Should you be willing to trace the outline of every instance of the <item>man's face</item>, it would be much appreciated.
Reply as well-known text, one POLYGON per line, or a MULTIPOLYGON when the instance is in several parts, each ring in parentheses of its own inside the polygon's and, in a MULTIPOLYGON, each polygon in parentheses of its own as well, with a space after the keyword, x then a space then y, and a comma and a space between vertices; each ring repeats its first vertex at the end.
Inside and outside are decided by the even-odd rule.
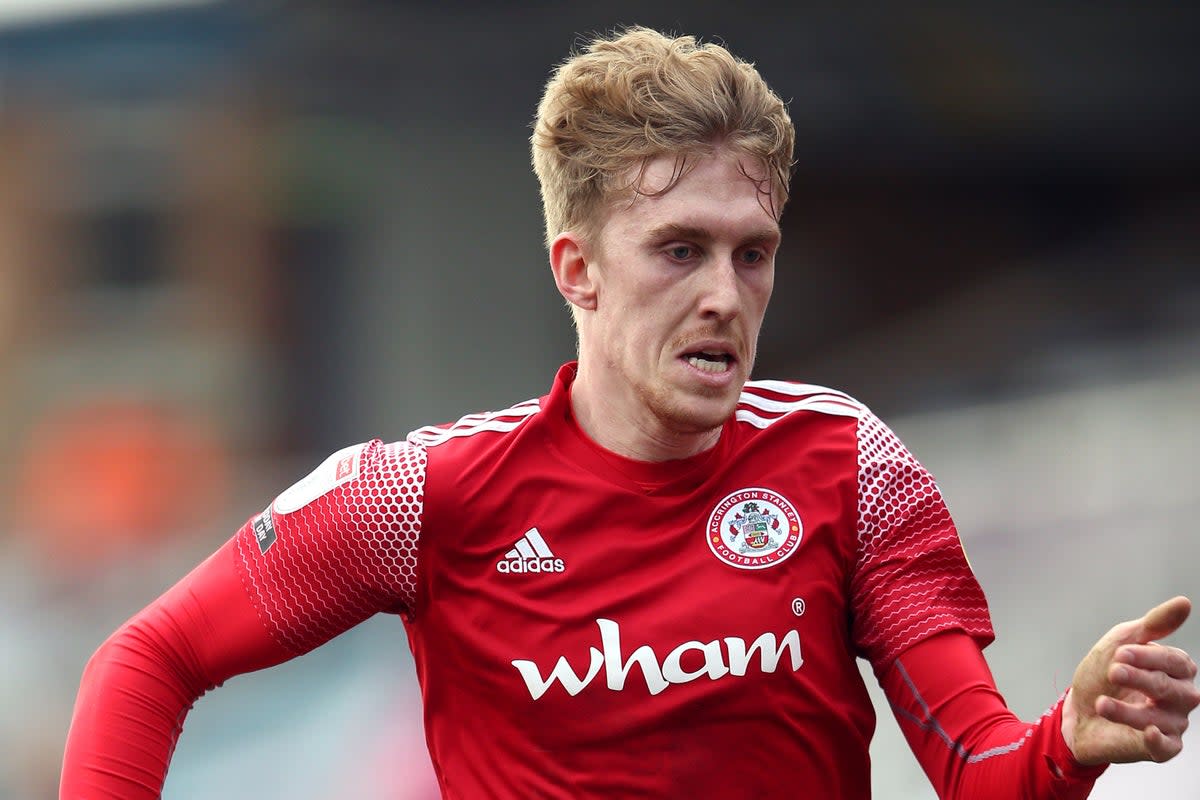
POLYGON ((761 166, 723 149, 701 159, 675 186, 658 195, 653 192, 667 185, 677 165, 673 158, 663 157, 649 163, 641 183, 643 194, 615 203, 591 251, 588 271, 596 286, 596 308, 580 321, 581 367, 603 391, 616 416, 653 435, 688 435, 717 429, 731 415, 753 365, 760 328, 773 285, 775 255, 780 241, 779 227, 752 176, 760 178, 761 166))

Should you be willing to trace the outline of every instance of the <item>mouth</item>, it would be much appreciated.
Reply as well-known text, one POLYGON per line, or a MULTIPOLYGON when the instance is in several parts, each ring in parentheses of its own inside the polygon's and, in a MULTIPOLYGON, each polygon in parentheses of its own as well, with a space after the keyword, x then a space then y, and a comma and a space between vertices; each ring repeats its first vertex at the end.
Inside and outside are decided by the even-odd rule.
POLYGON ((688 364, 699 371, 715 375, 724 373, 733 369, 736 360, 730 353, 719 350, 706 349, 684 353, 683 358, 688 364))

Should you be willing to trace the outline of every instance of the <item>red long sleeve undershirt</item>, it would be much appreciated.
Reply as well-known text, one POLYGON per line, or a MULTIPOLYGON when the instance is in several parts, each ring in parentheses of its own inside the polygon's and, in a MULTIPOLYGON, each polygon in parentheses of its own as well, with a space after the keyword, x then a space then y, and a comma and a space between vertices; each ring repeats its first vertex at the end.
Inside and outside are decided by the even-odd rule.
POLYGON ((270 636, 248 598, 238 574, 236 541, 231 540, 153 603, 122 626, 98 648, 84 670, 67 740, 60 786, 60 798, 74 800, 98 798, 129 800, 160 797, 171 756, 187 713, 202 694, 236 675, 278 664, 296 655, 282 647, 270 636))
MULTIPOLYGON (((84 671, 66 747, 60 790, 61 799, 118 798, 128 800, 159 797, 185 716, 200 695, 235 675, 278 664, 298 654, 282 646, 266 631, 238 576, 236 543, 232 540, 152 604, 126 623, 97 650, 84 671)), ((1073 800, 1086 797, 1100 770, 1076 765, 1061 735, 1061 702, 1037 722, 1021 722, 1006 708, 977 644, 966 634, 947 631, 912 646, 878 676, 909 743, 940 797, 979 800, 1073 800)))
POLYGON ((972 638, 954 631, 932 637, 906 650, 878 676, 901 729, 940 798, 970 798, 974 800, 1081 800, 1087 796, 1104 767, 1083 767, 1075 761, 1062 735, 1062 699, 1035 722, 1020 721, 1007 707, 996 686, 982 653, 972 638))

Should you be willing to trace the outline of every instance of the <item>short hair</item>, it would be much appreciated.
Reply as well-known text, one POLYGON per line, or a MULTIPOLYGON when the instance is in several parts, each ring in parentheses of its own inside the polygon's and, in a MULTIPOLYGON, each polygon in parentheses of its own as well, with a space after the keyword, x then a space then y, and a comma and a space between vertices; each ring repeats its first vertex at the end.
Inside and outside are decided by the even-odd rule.
POLYGON ((760 188, 772 213, 777 219, 787 201, 795 134, 785 103, 767 85, 753 64, 737 58, 720 44, 698 43, 693 36, 670 37, 649 28, 634 27, 592 41, 581 51, 575 51, 555 69, 541 98, 531 140, 533 165, 541 187, 547 247, 561 231, 576 230, 587 236, 597 233, 602 212, 616 197, 640 190, 641 168, 657 156, 674 155, 678 160, 672 181, 659 191, 667 191, 689 170, 688 159, 724 144, 761 162, 770 185, 760 188), (633 168, 640 168, 632 181, 627 177, 633 168))

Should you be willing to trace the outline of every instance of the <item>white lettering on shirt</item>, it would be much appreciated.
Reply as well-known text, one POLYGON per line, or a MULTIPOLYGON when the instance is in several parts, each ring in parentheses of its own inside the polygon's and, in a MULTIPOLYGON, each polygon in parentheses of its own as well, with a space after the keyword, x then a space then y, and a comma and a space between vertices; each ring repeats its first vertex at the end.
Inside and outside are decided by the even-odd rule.
POLYGON ((590 663, 582 678, 565 656, 560 656, 546 678, 535 661, 515 659, 511 662, 523 679, 532 698, 537 701, 558 681, 571 697, 578 695, 599 673, 601 666, 605 667, 606 685, 612 691, 622 691, 634 668, 639 669, 650 694, 657 695, 673 684, 683 684, 705 677, 715 681, 728 675, 744 677, 756 658, 760 673, 774 673, 786 654, 790 656, 791 671, 798 671, 804 663, 798 630, 790 630, 778 640, 773 632, 762 633, 749 646, 740 637, 727 637, 709 642, 689 641, 674 647, 661 664, 653 648, 649 644, 636 647, 627 658, 621 646, 620 624, 603 618, 595 620, 600 632, 601 648, 589 647, 590 663), (702 658, 702 665, 690 670, 684 668, 682 663, 685 653, 698 653, 702 658))

